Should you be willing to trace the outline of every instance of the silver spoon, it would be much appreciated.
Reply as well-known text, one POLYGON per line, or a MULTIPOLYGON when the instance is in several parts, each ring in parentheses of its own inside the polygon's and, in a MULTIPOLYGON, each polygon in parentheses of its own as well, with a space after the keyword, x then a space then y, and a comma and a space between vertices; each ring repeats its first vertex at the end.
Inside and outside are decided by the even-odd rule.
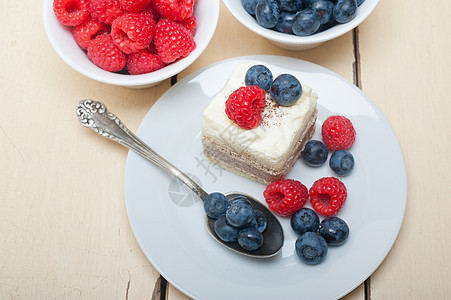
MULTIPOLYGON (((113 114, 109 112, 103 103, 87 99, 78 101, 76 112, 81 124, 86 127, 90 128, 102 136, 113 140, 127 147, 164 170, 178 179, 186 185, 198 196, 204 201, 208 194, 196 183, 190 178, 154 151, 134 134, 113 114)), ((283 230, 280 223, 273 213, 269 210, 257 200, 246 194, 234 192, 225 193, 226 197, 230 200, 238 196, 244 196, 251 202, 255 209, 262 211, 267 219, 267 227, 263 233, 264 243, 259 249, 252 251, 246 251, 236 242, 223 242, 217 235, 214 229, 214 224, 215 220, 206 216, 206 226, 209 233, 221 244, 231 250, 248 256, 262 258, 270 257, 276 255, 280 250, 283 244, 284 238, 283 230)))

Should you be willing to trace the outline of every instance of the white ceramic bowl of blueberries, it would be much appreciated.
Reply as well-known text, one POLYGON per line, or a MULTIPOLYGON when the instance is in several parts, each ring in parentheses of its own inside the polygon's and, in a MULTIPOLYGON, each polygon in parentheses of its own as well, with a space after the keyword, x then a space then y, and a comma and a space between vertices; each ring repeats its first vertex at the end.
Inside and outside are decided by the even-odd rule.
POLYGON ((367 18, 376 6, 379 0, 223 0, 224 4, 235 18, 250 30, 267 39, 275 45, 288 50, 304 50, 312 48, 347 33, 356 27, 367 18))

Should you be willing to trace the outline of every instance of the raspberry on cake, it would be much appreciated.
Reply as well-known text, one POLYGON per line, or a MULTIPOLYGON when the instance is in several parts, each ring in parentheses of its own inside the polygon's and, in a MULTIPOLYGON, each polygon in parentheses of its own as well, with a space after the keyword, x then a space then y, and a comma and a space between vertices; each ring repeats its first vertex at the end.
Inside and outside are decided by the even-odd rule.
POLYGON ((226 115, 226 101, 232 93, 245 85, 244 81, 247 70, 254 65, 250 63, 244 63, 235 67, 230 78, 223 89, 213 99, 204 112, 202 126, 202 141, 205 156, 213 162, 240 175, 265 184, 284 178, 292 168, 302 151, 306 142, 310 140, 314 132, 317 113, 317 94, 313 92, 311 88, 305 85, 302 86, 302 96, 291 106, 280 106, 271 99, 269 93, 265 93, 265 105, 261 113, 262 122, 254 129, 244 129, 239 126, 226 115))
POLYGON ((244 129, 253 129, 260 125, 262 120, 261 113, 265 105, 265 100, 266 96, 265 91, 257 86, 247 86, 245 87, 241 87, 232 93, 227 100, 225 106, 226 106, 225 111, 228 117, 240 127, 244 129))

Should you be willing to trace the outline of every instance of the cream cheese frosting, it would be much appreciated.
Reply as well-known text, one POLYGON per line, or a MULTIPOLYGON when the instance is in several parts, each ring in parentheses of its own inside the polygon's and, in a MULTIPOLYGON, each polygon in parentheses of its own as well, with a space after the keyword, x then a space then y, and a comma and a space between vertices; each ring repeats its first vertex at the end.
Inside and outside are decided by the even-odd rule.
MULTIPOLYGON (((244 153, 265 164, 276 169, 282 168, 286 160, 286 156, 296 139, 298 132, 307 128, 309 120, 316 109, 318 96, 312 89, 301 82, 302 88, 302 94, 300 98, 294 105, 287 107, 277 105, 267 92, 265 108, 262 113, 262 123, 256 128, 249 130, 243 129, 238 126, 228 118, 225 112, 225 103, 231 93, 240 87, 245 85, 244 80, 247 70, 255 64, 249 63, 243 63, 236 66, 223 89, 214 97, 204 112, 202 124, 202 132, 203 136, 214 139, 216 143, 229 147, 240 153, 244 153)), ((273 74, 275 79, 279 74, 273 74)))

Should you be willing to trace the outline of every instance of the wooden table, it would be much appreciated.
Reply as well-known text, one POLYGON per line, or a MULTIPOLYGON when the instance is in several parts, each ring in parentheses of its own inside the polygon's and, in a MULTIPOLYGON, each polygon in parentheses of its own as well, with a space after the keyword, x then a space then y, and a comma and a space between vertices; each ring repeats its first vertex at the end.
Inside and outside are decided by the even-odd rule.
MULTIPOLYGON (((0 93, 2 105, 0 112, 0 299, 188 299, 159 275, 143 254, 132 233, 125 209, 123 184, 127 149, 91 134, 79 125, 74 113, 75 102, 84 98, 101 100, 135 131, 146 113, 171 84, 170 79, 155 88, 139 90, 111 86, 93 81, 74 71, 58 57, 48 42, 43 29, 41 1, 23 1, 9 2, 2 0, 0 4, 2 41, 0 45, 0 93)), ((420 4, 404 1, 381 1, 371 16, 354 31, 312 50, 299 52, 281 50, 248 30, 236 21, 222 4, 219 23, 214 38, 202 56, 184 72, 178 74, 178 80, 209 64, 231 57, 255 54, 275 54, 299 58, 319 64, 339 74, 360 87, 381 110, 397 135, 406 161, 408 178, 408 198, 405 218, 398 238, 386 259, 367 281, 343 299, 448 299, 451 294, 451 236, 449 228, 451 208, 450 156, 447 152, 451 139, 450 123, 451 101, 447 88, 451 88, 451 36, 450 1, 440 0, 420 4)))

